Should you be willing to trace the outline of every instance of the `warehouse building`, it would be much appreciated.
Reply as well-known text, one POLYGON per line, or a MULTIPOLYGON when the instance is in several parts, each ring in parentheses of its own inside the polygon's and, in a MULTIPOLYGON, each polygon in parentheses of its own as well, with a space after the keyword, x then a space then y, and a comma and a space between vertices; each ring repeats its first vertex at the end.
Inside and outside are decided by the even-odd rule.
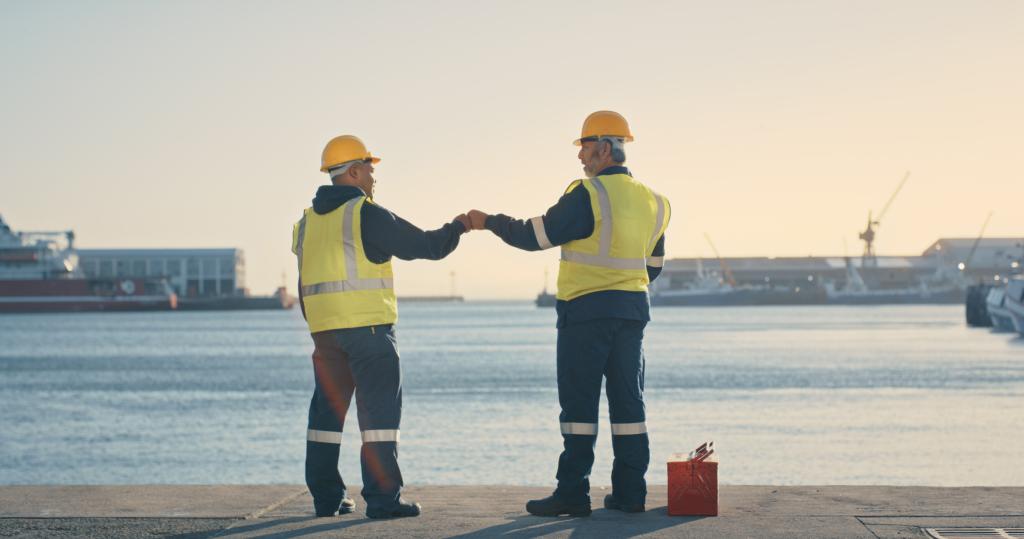
POLYGON ((81 269, 88 278, 164 277, 179 296, 187 298, 245 295, 245 267, 243 250, 234 248, 203 248, 197 249, 77 249, 81 269))

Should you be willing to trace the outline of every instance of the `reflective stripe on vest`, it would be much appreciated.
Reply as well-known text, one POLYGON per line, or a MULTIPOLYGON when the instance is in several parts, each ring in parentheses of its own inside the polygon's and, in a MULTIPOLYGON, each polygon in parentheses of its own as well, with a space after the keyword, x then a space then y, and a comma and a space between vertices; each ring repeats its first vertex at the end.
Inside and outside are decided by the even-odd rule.
MULTIPOLYGON (((613 228, 613 219, 610 199, 606 189, 599 177, 594 177, 592 181, 598 200, 601 218, 598 254, 591 254, 567 250, 564 245, 561 252, 561 259, 566 261, 619 270, 644 270, 646 266, 646 258, 618 258, 610 256, 613 228)), ((664 217, 663 210, 663 204, 659 196, 658 203, 659 224, 664 217)), ((657 227, 655 234, 661 228, 657 227)))
POLYGON ((663 198, 661 195, 652 192, 657 204, 657 210, 656 225, 647 250, 648 254, 652 252, 662 234, 662 230, 665 225, 665 203, 663 198))
MULTIPOLYGON (((354 235, 354 207, 360 198, 356 198, 346 203, 343 210, 343 244, 346 274, 349 279, 318 283, 302 287, 302 295, 306 297, 321 294, 359 290, 388 289, 393 288, 393 278, 382 278, 362 279, 358 278, 358 265, 354 235)), ((301 275, 302 253, 302 247, 305 224, 305 216, 300 223, 298 242, 299 271, 301 275)))
POLYGON ((296 245, 296 252, 298 264, 298 270, 301 278, 302 264, 302 256, 303 238, 305 233, 306 219, 306 214, 304 213, 298 225, 298 229, 296 245))

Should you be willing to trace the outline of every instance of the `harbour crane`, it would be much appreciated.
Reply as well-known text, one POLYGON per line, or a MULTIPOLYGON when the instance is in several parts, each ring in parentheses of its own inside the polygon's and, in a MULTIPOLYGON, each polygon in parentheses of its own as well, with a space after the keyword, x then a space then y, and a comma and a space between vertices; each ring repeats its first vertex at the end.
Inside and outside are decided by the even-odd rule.
POLYGON ((862 267, 872 266, 877 268, 877 259, 873 245, 875 240, 876 233, 875 229, 879 226, 881 221, 884 217, 893 202, 907 181, 910 175, 908 170, 899 184, 876 218, 872 218, 872 213, 869 209, 869 212, 866 229, 859 234, 859 238, 865 241, 864 251, 862 257, 862 267))
POLYGON ((737 284, 731 270, 727 263, 720 255, 709 234, 705 232, 704 235, 707 241, 711 247, 720 265, 725 282, 731 286, 736 288, 737 284))

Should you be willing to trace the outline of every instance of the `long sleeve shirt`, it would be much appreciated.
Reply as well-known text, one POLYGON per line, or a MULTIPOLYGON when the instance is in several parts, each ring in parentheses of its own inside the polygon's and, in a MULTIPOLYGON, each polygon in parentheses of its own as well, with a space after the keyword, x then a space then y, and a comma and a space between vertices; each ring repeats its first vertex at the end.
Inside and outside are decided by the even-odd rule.
MULTIPOLYGON (((458 246, 461 235, 467 231, 461 222, 454 220, 435 230, 424 231, 379 205, 367 202, 363 204, 360 213, 361 223, 361 235, 364 251, 368 260, 378 264, 387 262, 393 257, 405 260, 425 259, 440 260, 452 252, 458 246)), ((333 211, 353 198, 364 195, 362 190, 353 186, 324 185, 319 188, 313 201, 313 210, 320 215, 333 211)), ((299 288, 301 301, 301 285, 300 281, 299 288)))
MULTIPOLYGON (((518 219, 502 214, 491 215, 486 219, 485 227, 513 247, 529 251, 535 251, 562 245, 571 241, 587 238, 593 234, 595 221, 589 193, 586 189, 577 187, 570 190, 542 215, 531 219, 518 219)), ((573 323, 602 318, 619 318, 646 321, 650 319, 649 295, 645 292, 636 292, 609 290, 590 293, 569 301, 557 300, 558 328, 573 323)), ((665 238, 662 234, 650 254, 650 260, 658 261, 655 266, 647 265, 648 278, 653 282, 660 274, 665 250, 665 238)), ((632 176, 628 169, 622 166, 612 166, 601 171, 598 175, 625 174, 632 176)))

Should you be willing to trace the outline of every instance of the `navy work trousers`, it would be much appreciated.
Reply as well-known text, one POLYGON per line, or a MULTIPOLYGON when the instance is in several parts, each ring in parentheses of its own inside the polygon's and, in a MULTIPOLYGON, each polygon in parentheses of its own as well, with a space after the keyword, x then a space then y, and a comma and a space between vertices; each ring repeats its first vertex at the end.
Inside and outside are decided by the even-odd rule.
POLYGON ((570 503, 589 503, 589 479, 594 459, 602 378, 606 383, 614 457, 611 481, 616 500, 626 505, 644 504, 647 492, 645 476, 650 460, 649 441, 645 423, 643 335, 646 321, 619 319, 598 319, 566 325, 558 329, 557 346, 557 379, 561 411, 560 418, 564 449, 560 457, 557 474, 558 484, 555 495, 570 503))
POLYGON ((325 331, 312 334, 315 346, 313 361, 316 385, 309 409, 305 467, 305 478, 318 515, 329 515, 337 511, 346 494, 346 487, 338 470, 339 453, 344 423, 353 393, 356 398, 358 420, 362 441, 360 457, 363 485, 362 493, 368 509, 389 510, 397 505, 403 481, 398 462, 398 447, 402 402, 402 379, 394 327, 390 324, 366 327, 325 331))

